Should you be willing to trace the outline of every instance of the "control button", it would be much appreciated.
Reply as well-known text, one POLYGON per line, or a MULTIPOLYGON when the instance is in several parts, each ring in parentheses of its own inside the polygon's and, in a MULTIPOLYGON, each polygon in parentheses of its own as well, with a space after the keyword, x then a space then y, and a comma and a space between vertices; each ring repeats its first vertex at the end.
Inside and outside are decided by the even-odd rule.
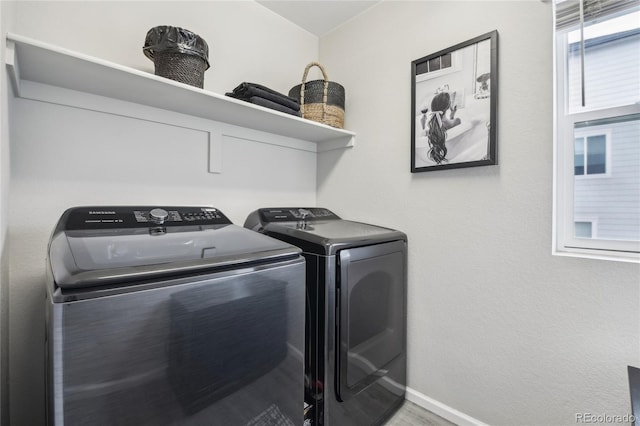
POLYGON ((168 218, 169 214, 166 210, 158 208, 154 209, 152 209, 149 213, 149 217, 151 221, 157 224, 163 224, 167 218, 168 218))
POLYGON ((147 222, 149 221, 147 216, 144 211, 134 211, 135 218, 137 222, 147 222))
POLYGON ((167 220, 173 221, 174 222, 178 222, 182 221, 182 219, 179 212, 177 211, 170 211, 168 212, 169 216, 167 220))
POLYGON ((310 210, 302 208, 298 209, 298 213, 299 213, 302 220, 304 220, 308 217, 312 217, 314 216, 312 212, 310 210))

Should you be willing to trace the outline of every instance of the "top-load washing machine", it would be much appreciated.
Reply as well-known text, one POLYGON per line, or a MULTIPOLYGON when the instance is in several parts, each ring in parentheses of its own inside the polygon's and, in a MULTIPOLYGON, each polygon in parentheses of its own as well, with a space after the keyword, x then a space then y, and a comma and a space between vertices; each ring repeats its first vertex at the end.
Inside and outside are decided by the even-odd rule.
POLYGON ((305 390, 305 401, 310 407, 306 417, 315 426, 375 425, 384 422, 404 401, 406 386, 406 332, 407 236, 400 231, 342 219, 325 208, 262 208, 250 214, 245 221, 246 227, 300 247, 306 260, 305 390))
POLYGON ((220 210, 208 207, 76 207, 62 214, 49 243, 47 297, 47 416, 49 425, 132 425, 217 425, 224 426, 267 425, 300 426, 303 422, 303 391, 305 267, 299 248, 234 225, 220 210))

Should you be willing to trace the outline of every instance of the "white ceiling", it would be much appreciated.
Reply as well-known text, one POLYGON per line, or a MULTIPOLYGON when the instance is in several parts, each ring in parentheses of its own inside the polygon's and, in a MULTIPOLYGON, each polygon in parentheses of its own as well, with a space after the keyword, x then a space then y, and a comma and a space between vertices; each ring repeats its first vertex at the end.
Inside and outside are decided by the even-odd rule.
POLYGON ((271 10, 277 14, 318 36, 322 36, 381 1, 353 0, 340 1, 330 0, 256 0, 257 2, 271 10))

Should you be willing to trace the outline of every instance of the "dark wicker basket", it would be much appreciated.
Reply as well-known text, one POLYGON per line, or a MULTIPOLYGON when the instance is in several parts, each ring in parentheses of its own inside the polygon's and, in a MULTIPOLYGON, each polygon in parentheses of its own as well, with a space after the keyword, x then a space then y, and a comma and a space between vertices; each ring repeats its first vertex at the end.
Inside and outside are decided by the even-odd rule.
POLYGON ((180 82, 201 88, 203 88, 204 82, 204 72, 207 68, 206 62, 197 56, 182 53, 166 52, 156 53, 154 60, 155 70, 155 74, 167 78, 180 82))
POLYGON ((322 65, 316 62, 312 62, 306 66, 302 80, 302 84, 293 87, 289 92, 289 96, 297 99, 301 106, 302 117, 338 128, 343 128, 344 124, 345 96, 345 90, 343 86, 337 83, 329 81, 327 75, 326 71, 322 65), (314 66, 319 67, 325 80, 315 80, 306 82, 309 70, 314 66))
POLYGON ((204 71, 209 68, 208 55, 208 45, 202 38, 190 31, 178 27, 158 26, 148 31, 143 49, 144 54, 154 62, 155 74, 169 79, 201 88, 204 86, 204 71))

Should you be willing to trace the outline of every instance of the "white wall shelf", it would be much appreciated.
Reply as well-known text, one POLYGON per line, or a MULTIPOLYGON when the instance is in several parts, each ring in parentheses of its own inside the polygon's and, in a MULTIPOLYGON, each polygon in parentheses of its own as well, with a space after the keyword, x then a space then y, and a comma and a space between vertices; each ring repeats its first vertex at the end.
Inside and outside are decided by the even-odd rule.
POLYGON ((7 37, 7 68, 17 97, 31 98, 31 90, 25 90, 30 82, 114 99, 250 129, 316 144, 318 152, 354 146, 355 133, 258 106, 242 101, 177 82, 142 71, 89 56, 18 35, 9 33, 7 37))

